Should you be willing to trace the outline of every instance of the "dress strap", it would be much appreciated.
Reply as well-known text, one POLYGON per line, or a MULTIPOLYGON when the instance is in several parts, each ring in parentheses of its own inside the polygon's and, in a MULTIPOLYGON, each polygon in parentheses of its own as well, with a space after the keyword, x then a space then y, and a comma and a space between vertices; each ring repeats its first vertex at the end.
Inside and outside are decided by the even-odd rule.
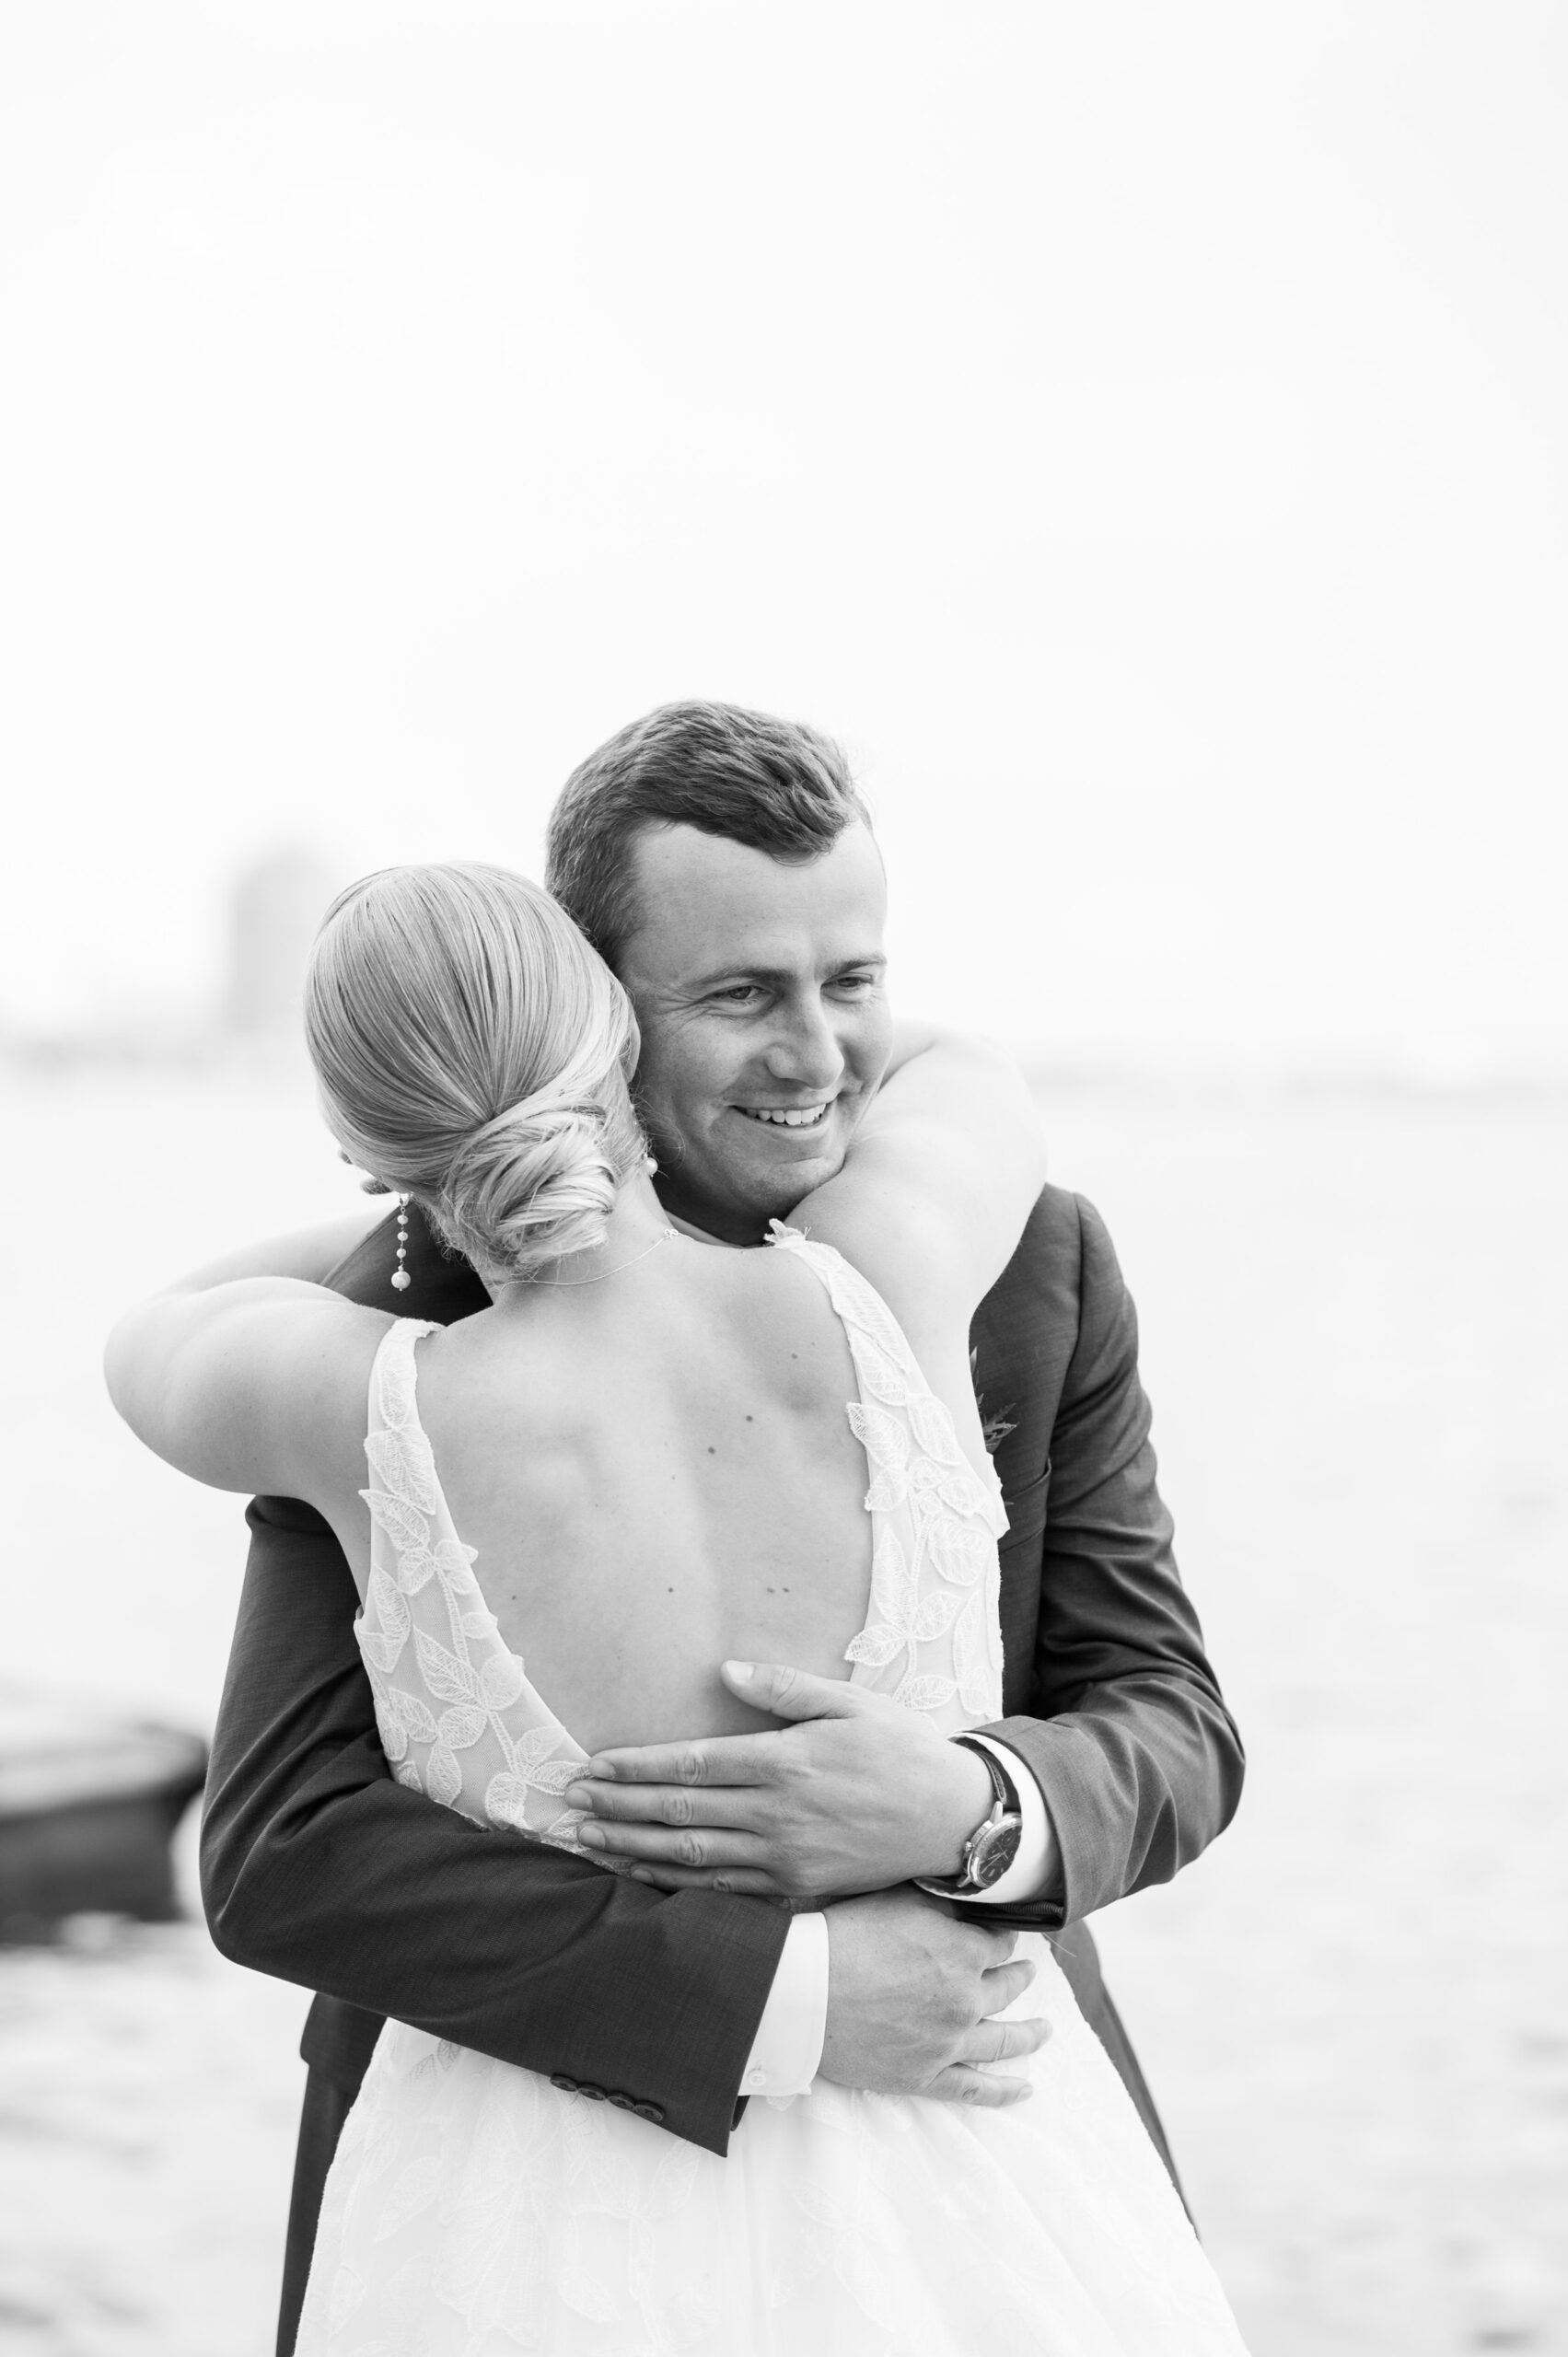
POLYGON ((935 1395, 896 1318, 874 1287, 832 1248, 775 1222, 769 1241, 807 1264, 826 1288, 849 1345, 860 1397, 847 1403, 848 1421, 865 1451, 870 1480, 865 1500, 874 1531, 867 1620, 845 1651, 853 1683, 884 1693, 897 1704, 919 1710, 943 1733, 956 1733, 999 1718, 1003 1701, 998 1540, 1008 1526, 999 1483, 988 1458, 982 1473, 963 1450, 947 1405, 935 1395))
POLYGON ((765 1241, 809 1266, 823 1285, 846 1333, 862 1397, 848 1409, 852 1426, 866 1449, 874 1475, 865 1504, 872 1513, 886 1509, 904 1489, 903 1468, 917 1461, 923 1469, 915 1478, 940 1491, 943 1502, 957 1513, 976 1516, 996 1540, 1005 1535, 1009 1525, 999 1480, 988 1457, 983 1474, 977 1471, 959 1443, 949 1410, 932 1389, 898 1320, 876 1287, 834 1248, 774 1219, 765 1241))
POLYGON ((381 1743, 397 1782, 489 1825, 533 1835, 587 1856, 575 1837, 583 1815, 564 1808, 562 1796, 587 1756, 530 1685, 522 1657, 507 1647, 473 1571, 476 1553, 458 1534, 418 1411, 416 1342, 441 1329, 432 1321, 399 1320, 389 1329, 373 1360, 366 1444, 371 1485, 361 1492, 372 1522, 370 1579, 355 1633, 371 1681, 381 1743))

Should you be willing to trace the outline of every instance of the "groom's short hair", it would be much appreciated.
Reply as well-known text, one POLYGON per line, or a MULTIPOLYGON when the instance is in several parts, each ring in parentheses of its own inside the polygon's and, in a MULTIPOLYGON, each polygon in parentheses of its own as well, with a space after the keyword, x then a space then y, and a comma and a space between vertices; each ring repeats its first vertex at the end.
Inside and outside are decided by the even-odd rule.
POLYGON ((574 770, 554 806, 547 833, 546 886, 613 969, 637 921, 632 848, 639 834, 654 826, 683 824, 762 850, 782 862, 808 860, 828 851, 849 825, 870 820, 841 748, 826 735, 802 724, 719 702, 692 701, 664 704, 621 729, 574 770))

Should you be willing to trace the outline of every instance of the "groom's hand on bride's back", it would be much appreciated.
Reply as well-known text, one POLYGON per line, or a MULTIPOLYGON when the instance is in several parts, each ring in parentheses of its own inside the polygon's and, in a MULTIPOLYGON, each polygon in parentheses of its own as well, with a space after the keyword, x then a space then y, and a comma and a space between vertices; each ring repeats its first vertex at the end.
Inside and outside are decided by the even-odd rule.
POLYGON ((742 1895, 819 1898, 886 1888, 919 1877, 945 1878, 960 1871, 965 1841, 993 1805, 992 1781, 981 1760, 939 1734, 925 1715, 850 1684, 781 1666, 726 1663, 722 1672, 730 1690, 760 1710, 794 1723, 779 1730, 607 1751, 597 1756, 565 1797, 590 1816, 578 1833, 587 1847, 625 1861, 628 1871, 666 1889, 708 1887, 742 1895))
POLYGON ((831 1905, 825 1910, 830 1949, 828 2009, 820 2075, 845 2086, 1005 2108, 1030 2094, 1028 2081, 994 2068, 1034 2053, 1051 2033, 1041 2017, 995 2019, 1034 1980, 1033 1965, 1012 1957, 1016 1933, 959 1920, 923 1894, 902 1889, 873 1893, 831 1905))

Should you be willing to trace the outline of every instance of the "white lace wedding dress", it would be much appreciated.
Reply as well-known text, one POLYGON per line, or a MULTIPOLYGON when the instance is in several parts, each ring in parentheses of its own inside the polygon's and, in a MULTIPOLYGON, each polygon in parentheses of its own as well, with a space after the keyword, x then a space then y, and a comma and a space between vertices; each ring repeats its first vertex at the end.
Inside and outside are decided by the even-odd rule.
MULTIPOLYGON (((1055 2357, 1245 2357, 1228 2307, 1134 2108, 1040 1935, 1026 1935, 1040 1975, 1019 2009, 1047 2014, 1053 2035, 1028 2064, 1033 2099, 1002 2112, 847 2091, 820 2079, 797 2099, 751 2101, 723 2160, 635 2115, 398 2023, 383 2033, 328 2180, 297 2357, 939 2357, 1025 2351, 1055 2357)), ((449 1515, 416 1407, 414 1343, 433 1328, 403 1320, 389 1329, 372 1370, 368 1439, 374 1569, 359 1633, 385 1747, 399 1781, 492 1826, 577 1850, 578 1817, 561 1799, 585 1756, 505 1647, 449 1515)), ((861 1396, 847 1411, 868 1458, 875 1551, 868 1620, 848 1649, 853 1678, 956 1731, 1001 1716, 997 1539, 1006 1525, 995 1480, 976 1475, 885 1303, 836 1253, 785 1228, 773 1237, 821 1280, 847 1332, 861 1396)))

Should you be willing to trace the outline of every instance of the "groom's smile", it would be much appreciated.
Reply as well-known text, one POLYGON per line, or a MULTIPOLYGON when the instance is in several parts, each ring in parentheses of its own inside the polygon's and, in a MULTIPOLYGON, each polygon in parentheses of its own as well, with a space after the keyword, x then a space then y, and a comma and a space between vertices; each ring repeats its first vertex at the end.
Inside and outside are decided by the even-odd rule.
POLYGON ((890 1021, 884 987, 885 873, 870 830, 855 822, 820 856, 792 861, 683 825, 649 828, 633 847, 638 917, 619 962, 643 1032, 636 1096, 661 1164, 660 1191, 669 1210, 729 1243, 756 1243, 769 1217, 779 1216, 836 1172, 889 1059, 890 1021))
POLYGON ((829 1099, 808 1109, 790 1108, 739 1108, 749 1112, 750 1118, 771 1124, 796 1127, 819 1126, 828 1111, 832 1100, 829 1099))

